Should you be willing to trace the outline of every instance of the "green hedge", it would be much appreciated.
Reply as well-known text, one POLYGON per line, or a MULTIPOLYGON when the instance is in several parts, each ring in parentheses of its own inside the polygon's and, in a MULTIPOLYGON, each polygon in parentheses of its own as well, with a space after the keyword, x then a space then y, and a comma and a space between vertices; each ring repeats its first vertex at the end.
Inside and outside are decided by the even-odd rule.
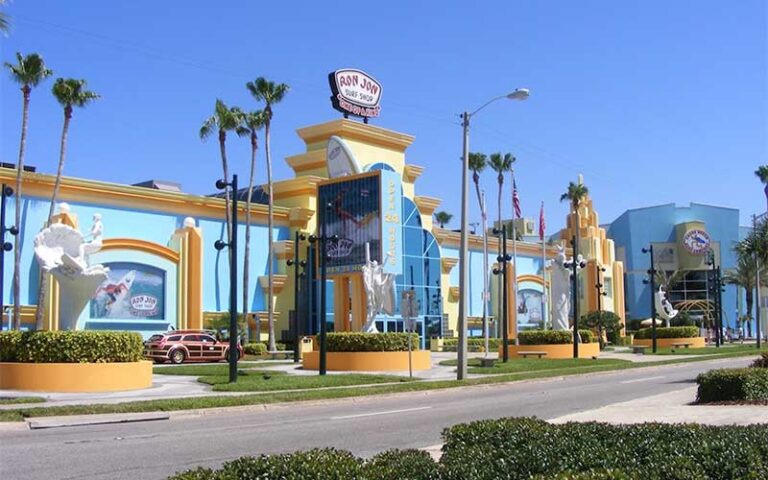
POLYGON ((719 426, 647 424, 631 425, 611 425, 595 423, 573 423, 554 425, 535 419, 502 419, 481 421, 455 426, 444 431, 444 444, 441 462, 441 478, 447 480, 462 480, 552 478, 569 478, 555 476, 564 472, 577 472, 580 479, 637 478, 656 480, 681 479, 719 479, 768 478, 768 430, 763 425, 745 426, 719 426), (619 470, 623 476, 606 476, 605 471, 619 470), (592 476, 585 476, 582 472, 592 472, 592 476))
POLYGON ((761 352, 761 357, 755 360, 750 366, 754 368, 768 368, 768 352, 763 352, 762 354, 761 352))
MULTIPOLYGON (((683 326, 679 327, 656 327, 656 338, 690 338, 699 336, 699 331, 698 327, 688 326, 683 326)), ((652 328, 642 328, 635 333, 634 338, 637 339, 652 339, 652 328)))
POLYGON ((143 340, 140 334, 133 332, 88 331, 34 331, 28 332, 9 331, 0 333, 0 361, 26 363, 90 363, 133 362, 143 360, 143 340))
POLYGON ((261 355, 266 354, 267 350, 267 345, 264 343, 249 343, 245 345, 244 344, 243 349, 244 353, 248 355, 261 355))
POLYGON ((701 403, 728 401, 741 401, 768 400, 768 369, 762 368, 744 368, 740 369, 717 369, 700 374, 696 379, 698 386, 697 401, 701 403))
POLYGON ((554 425, 537 419, 509 418, 461 424, 444 430, 443 456, 438 464, 424 452, 412 450, 389 450, 367 460, 358 459, 348 452, 334 449, 318 449, 282 455, 243 457, 226 463, 218 470, 199 468, 171 476, 168 480, 303 479, 326 480, 472 480, 521 479, 552 480, 660 480, 759 479, 768 478, 768 430, 763 425, 741 426, 670 425, 664 424, 612 425, 593 423, 573 423, 554 425))
MULTIPOLYGON (((525 330, 518 333, 519 345, 537 345, 560 344, 573 344, 573 333, 569 330, 525 330)), ((579 330, 579 332, 582 343, 593 343, 595 340, 595 335, 589 330, 579 330)))
POLYGON ((411 334, 394 332, 382 333, 341 332, 327 333, 327 351, 332 352, 367 352, 408 351, 408 335, 412 335, 412 348, 415 350, 419 349, 419 336, 415 333, 411 334))
MULTIPOLYGON (((485 341, 483 338, 473 338, 467 338, 468 351, 473 352, 480 352, 484 351, 485 341)), ((458 340, 457 338, 447 338, 443 340, 443 351, 449 352, 453 352, 457 350, 458 340)), ((491 351, 495 351, 501 343, 501 339, 495 338, 489 338, 489 348, 491 351)))

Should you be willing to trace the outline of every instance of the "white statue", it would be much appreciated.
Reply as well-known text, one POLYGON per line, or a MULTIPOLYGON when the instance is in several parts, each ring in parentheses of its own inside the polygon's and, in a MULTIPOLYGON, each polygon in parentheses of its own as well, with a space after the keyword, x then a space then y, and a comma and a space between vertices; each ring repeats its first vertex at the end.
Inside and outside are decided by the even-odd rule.
POLYGON ((102 245, 103 228, 100 214, 95 214, 93 218, 94 222, 89 235, 93 240, 86 244, 83 235, 77 230, 65 224, 54 224, 40 231, 34 239, 34 252, 42 270, 54 276, 59 283, 60 289, 59 320, 59 328, 63 330, 74 330, 81 313, 98 288, 107 278, 108 269, 100 265, 89 266, 87 256, 99 250, 102 245))
MULTIPOLYGON (((571 291, 571 280, 573 259, 567 260, 565 254, 563 247, 558 245, 558 252, 555 258, 547 262, 547 266, 551 271, 551 286, 552 312, 552 330, 569 330, 569 322, 571 291)), ((579 254, 576 260, 577 264, 577 270, 581 268, 582 256, 579 254)))
MULTIPOLYGON (((370 253, 369 244, 366 243, 366 263, 362 268, 363 281, 366 292, 367 302, 366 322, 363 327, 363 331, 367 333, 378 333, 375 323, 376 316, 382 312, 392 315, 394 314, 394 288, 395 274, 384 273, 383 264, 379 265, 377 261, 370 261, 370 253)), ((388 260, 389 256, 385 257, 384 262, 388 260)))
POLYGON ((655 294, 655 304, 657 313, 659 317, 666 321, 666 326, 669 326, 669 321, 675 317, 676 317, 679 311, 674 309, 672 305, 667 298, 662 286, 659 286, 658 290, 655 294))

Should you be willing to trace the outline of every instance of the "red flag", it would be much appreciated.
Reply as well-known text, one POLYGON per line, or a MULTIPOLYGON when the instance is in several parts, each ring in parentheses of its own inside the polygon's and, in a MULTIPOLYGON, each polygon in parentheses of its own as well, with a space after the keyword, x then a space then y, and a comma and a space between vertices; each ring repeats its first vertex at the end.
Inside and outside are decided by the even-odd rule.
POLYGON ((521 219, 521 211, 520 202, 517 189, 516 184, 515 178, 513 176, 513 205, 515 214, 515 218, 519 219, 520 217, 521 219))
POLYGON ((546 225, 545 221, 544 212, 544 202, 542 201, 541 205, 539 221, 539 236, 541 241, 544 241, 546 225))

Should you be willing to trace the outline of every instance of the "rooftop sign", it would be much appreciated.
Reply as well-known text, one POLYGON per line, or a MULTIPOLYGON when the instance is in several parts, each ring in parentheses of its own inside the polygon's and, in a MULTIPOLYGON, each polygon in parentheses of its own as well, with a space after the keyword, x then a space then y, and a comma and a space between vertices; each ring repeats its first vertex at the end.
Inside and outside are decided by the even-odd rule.
POLYGON ((340 69, 329 74, 329 81, 332 92, 331 102, 334 108, 344 114, 357 116, 366 119, 379 116, 382 90, 381 84, 371 76, 361 70, 353 69, 340 69))

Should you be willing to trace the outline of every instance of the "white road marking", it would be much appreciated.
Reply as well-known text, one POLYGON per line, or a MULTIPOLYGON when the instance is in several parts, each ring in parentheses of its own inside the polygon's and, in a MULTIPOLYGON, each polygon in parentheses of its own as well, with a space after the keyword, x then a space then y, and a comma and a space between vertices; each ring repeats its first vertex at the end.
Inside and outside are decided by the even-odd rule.
POLYGON ((426 406, 424 407, 420 407, 405 409, 393 410, 377 412, 359 414, 351 415, 330 417, 331 420, 338 420, 356 418, 366 417, 371 416, 376 416, 408 412, 424 410, 431 409, 431 406, 426 406))
POLYGON ((653 377, 648 377, 630 380, 622 381, 619 383, 624 384, 628 384, 642 382, 661 379, 667 378, 664 376, 655 376, 653 377))

